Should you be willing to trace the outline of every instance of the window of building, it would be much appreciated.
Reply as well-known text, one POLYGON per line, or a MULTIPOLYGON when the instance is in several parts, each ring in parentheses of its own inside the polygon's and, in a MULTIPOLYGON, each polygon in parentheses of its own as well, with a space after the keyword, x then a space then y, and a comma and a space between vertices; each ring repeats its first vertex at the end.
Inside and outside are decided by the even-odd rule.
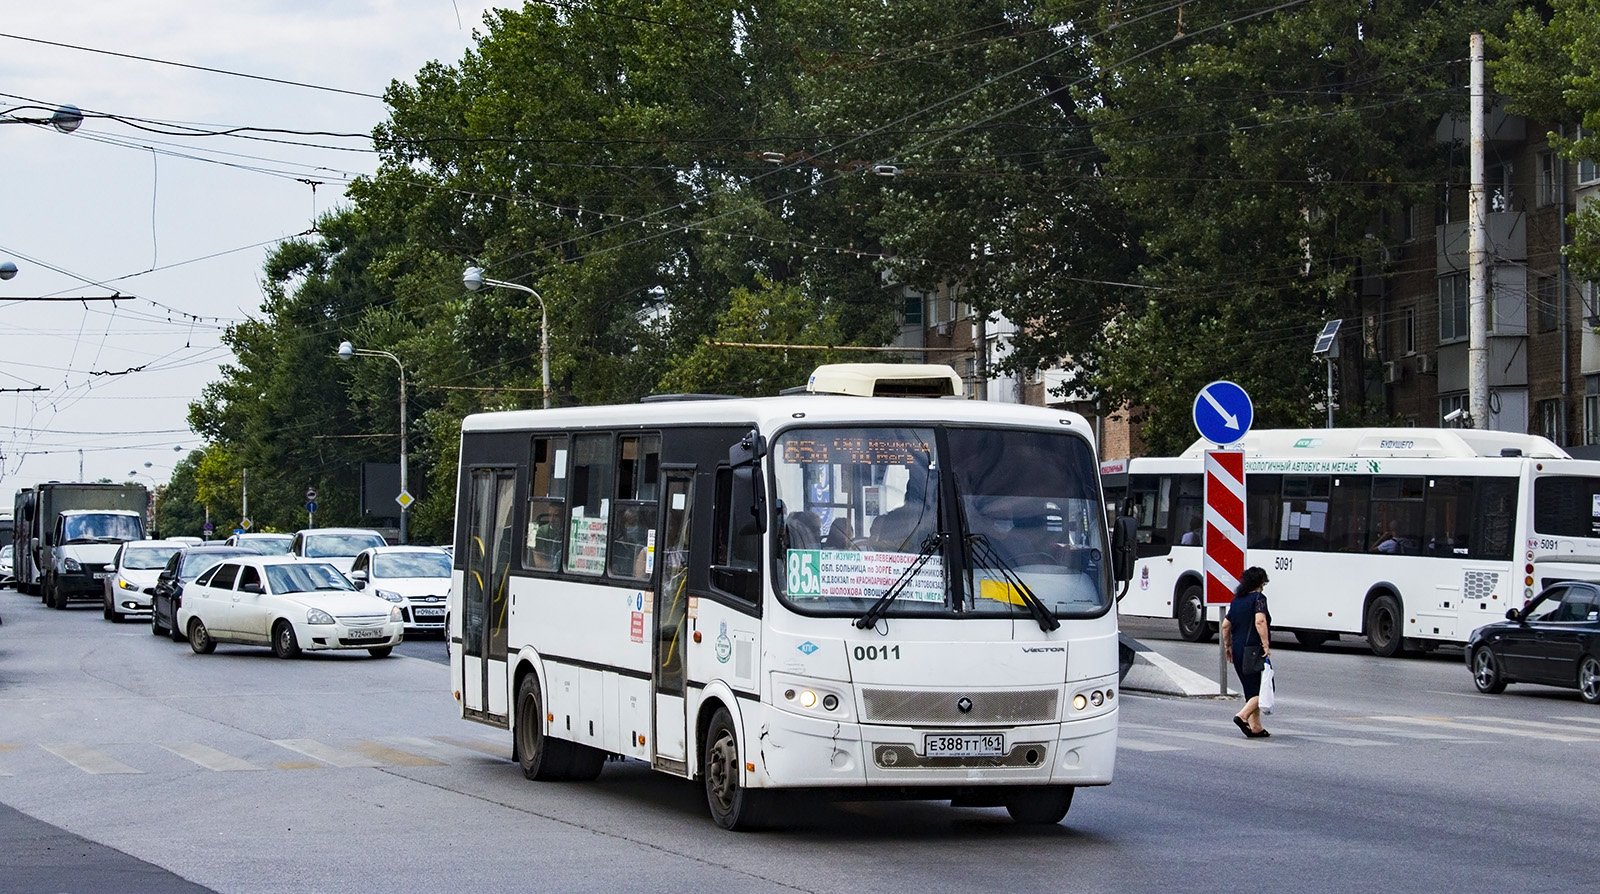
POLYGON ((1535 193, 1536 191, 1536 206, 1545 207, 1556 204, 1558 197, 1557 193, 1558 181, 1557 175, 1560 162, 1557 156, 1552 152, 1543 152, 1538 154, 1537 159, 1535 193))
POLYGON ((1439 335, 1441 343, 1466 339, 1469 334, 1468 295, 1468 275, 1464 272, 1441 277, 1438 281, 1440 316, 1440 331, 1439 335))
POLYGON ((923 296, 919 293, 910 293, 905 297, 903 311, 905 324, 920 326, 923 321, 923 296))
POLYGON ((1416 339, 1416 308, 1403 308, 1399 313, 1397 347, 1402 354, 1408 356, 1416 353, 1417 348, 1416 339))
POLYGON ((1545 437, 1559 444, 1563 442, 1561 402, 1559 399, 1550 399, 1537 402, 1537 418, 1539 422, 1539 432, 1545 437))
POLYGON ((1583 441, 1587 444, 1600 444, 1600 374, 1592 374, 1585 377, 1584 420, 1585 436, 1583 441))
POLYGON ((1595 160, 1586 158, 1579 161, 1577 165, 1577 177, 1579 186, 1588 186, 1600 182, 1600 166, 1595 160))
POLYGON ((1557 330, 1560 314, 1560 298, 1557 278, 1549 276, 1538 276, 1536 282, 1535 299, 1537 328, 1541 333, 1557 330))

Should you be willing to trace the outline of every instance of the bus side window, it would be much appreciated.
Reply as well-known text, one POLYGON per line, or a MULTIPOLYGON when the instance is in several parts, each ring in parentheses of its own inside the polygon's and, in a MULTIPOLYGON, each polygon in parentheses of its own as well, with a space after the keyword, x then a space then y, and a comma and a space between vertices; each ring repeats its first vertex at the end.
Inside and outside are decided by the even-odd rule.
POLYGON ((1280 549, 1303 551, 1326 551, 1328 547, 1328 520, 1330 505, 1330 478, 1326 476, 1284 476, 1281 483, 1282 501, 1278 533, 1280 549))
POLYGON ((1246 474, 1246 531, 1249 548, 1273 549, 1278 545, 1281 474, 1246 474))
POLYGON ((1336 552, 1360 553, 1368 550, 1366 535, 1367 504, 1370 492, 1370 481, 1366 476, 1350 475, 1333 479, 1330 501, 1328 541, 1328 550, 1336 552))
POLYGON ((535 436, 531 443, 530 484, 528 499, 527 530, 523 561, 524 568, 553 571, 558 569, 565 539, 568 438, 563 436, 535 436))
POLYGON ((612 501, 613 474, 612 437, 609 433, 577 435, 574 439, 570 487, 571 518, 568 527, 566 567, 569 572, 586 575, 599 575, 605 573, 609 539, 609 512, 612 501))
POLYGON ((615 577, 637 580, 645 579, 653 569, 653 552, 655 545, 656 501, 660 461, 660 435, 627 435, 619 439, 614 515, 610 529, 610 574, 615 577))
POLYGON ((1373 476, 1372 481, 1370 536, 1373 551, 1401 555, 1417 555, 1423 553, 1424 501, 1427 480, 1421 476, 1373 476))
POLYGON ((730 467, 720 467, 716 474, 715 511, 714 520, 716 539, 710 582, 717 590, 747 602, 758 603, 760 598, 760 563, 761 537, 752 510, 751 494, 734 486, 735 475, 730 467))
POLYGON ((1426 503, 1423 552, 1428 555, 1446 557, 1459 555, 1467 557, 1469 544, 1468 533, 1471 520, 1475 479, 1461 476, 1431 476, 1428 480, 1426 503))
POLYGON ((1475 508, 1471 516, 1473 525, 1468 545, 1470 558, 1506 561, 1511 559, 1514 553, 1514 534, 1518 500, 1519 483, 1516 478, 1500 477, 1478 478, 1475 489, 1475 508))

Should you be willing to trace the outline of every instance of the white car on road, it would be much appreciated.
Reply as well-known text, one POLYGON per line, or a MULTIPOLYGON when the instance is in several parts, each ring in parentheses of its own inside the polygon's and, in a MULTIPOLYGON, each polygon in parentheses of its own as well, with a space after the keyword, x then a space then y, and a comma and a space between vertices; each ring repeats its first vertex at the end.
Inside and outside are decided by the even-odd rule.
POLYGON ((390 602, 357 590, 338 567, 327 562, 298 560, 287 556, 226 558, 185 587, 177 618, 178 628, 186 633, 192 649, 199 654, 211 653, 219 642, 268 645, 279 658, 294 658, 303 650, 365 649, 376 658, 387 657, 404 636, 401 609, 390 602))
POLYGON ((450 555, 437 547, 403 546, 386 546, 367 549, 355 558, 353 567, 347 576, 361 589, 401 607, 407 632, 444 633, 444 622, 451 585, 452 561, 450 555))
POLYGON ((154 587, 160 574, 171 557, 186 545, 180 542, 171 540, 138 540, 122 544, 104 570, 103 616, 108 620, 119 623, 128 614, 143 614, 151 611, 151 596, 146 590, 154 587))
POLYGON ((325 560, 338 566, 341 571, 350 570, 357 555, 365 549, 387 545, 381 534, 370 529, 348 528, 315 528, 301 530, 294 535, 289 553, 303 559, 325 560))

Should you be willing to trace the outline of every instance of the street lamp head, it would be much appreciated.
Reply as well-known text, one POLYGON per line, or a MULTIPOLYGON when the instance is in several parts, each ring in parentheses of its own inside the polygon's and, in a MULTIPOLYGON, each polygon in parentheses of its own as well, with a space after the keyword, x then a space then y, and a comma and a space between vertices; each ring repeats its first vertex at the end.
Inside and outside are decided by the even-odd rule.
POLYGON ((338 355, 341 360, 348 360, 352 358, 355 352, 352 343, 348 341, 342 341, 338 348, 338 355))
POLYGON ((83 121, 83 114, 79 108, 70 104, 65 104, 58 107, 54 112, 50 120, 52 125, 60 132, 66 134, 71 133, 80 127, 83 121))
POLYGON ((485 282, 482 268, 474 266, 466 269, 463 274, 463 284, 470 291, 475 292, 481 290, 485 282))
POLYGON ((0 280, 9 280, 16 276, 18 272, 17 266, 13 262, 9 261, 0 262, 0 280))

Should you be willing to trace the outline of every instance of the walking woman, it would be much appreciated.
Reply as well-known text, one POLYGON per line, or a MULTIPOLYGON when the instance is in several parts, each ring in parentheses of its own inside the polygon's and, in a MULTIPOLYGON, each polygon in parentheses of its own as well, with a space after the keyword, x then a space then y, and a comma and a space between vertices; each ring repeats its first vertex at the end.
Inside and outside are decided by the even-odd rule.
POLYGON ((1270 657, 1270 615, 1263 589, 1269 580, 1264 569, 1253 566, 1245 570, 1220 629, 1226 659, 1231 661, 1239 677, 1246 701, 1240 712, 1232 720, 1249 739, 1270 737, 1270 732, 1263 728, 1259 703, 1260 689, 1265 660, 1270 657))

